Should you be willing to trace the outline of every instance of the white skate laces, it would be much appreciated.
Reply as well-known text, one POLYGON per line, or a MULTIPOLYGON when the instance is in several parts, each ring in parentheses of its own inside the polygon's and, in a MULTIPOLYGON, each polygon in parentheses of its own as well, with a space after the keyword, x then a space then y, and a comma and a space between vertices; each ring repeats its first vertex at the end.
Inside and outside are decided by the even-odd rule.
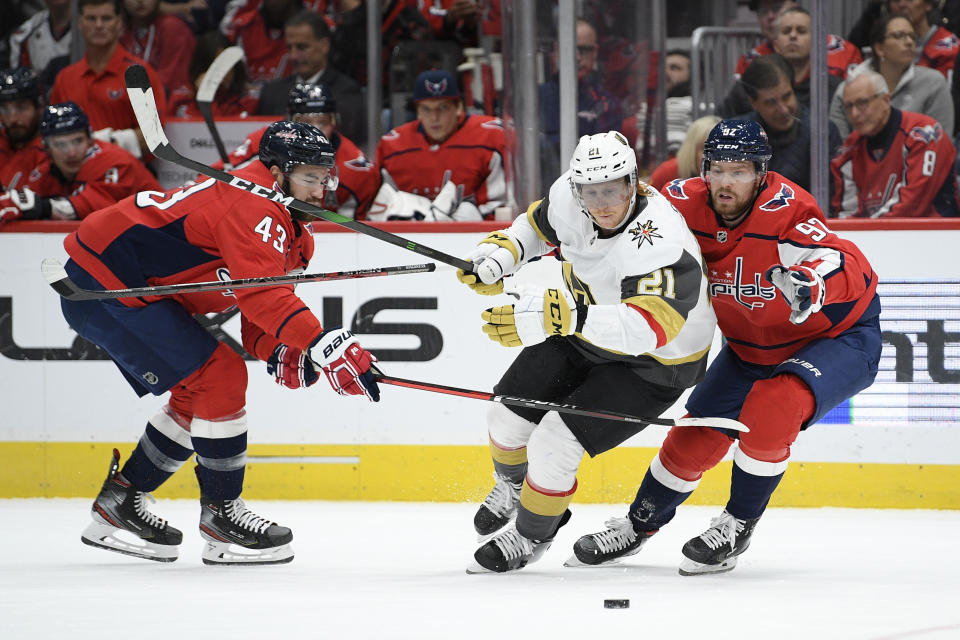
POLYGON ((519 534, 515 529, 511 529, 493 538, 493 541, 502 552, 506 561, 532 555, 534 550, 532 541, 519 534))
POLYGON ((512 483, 508 478, 495 472, 495 486, 484 500, 483 505, 487 507, 490 511, 499 517, 502 517, 512 511, 514 502, 519 501, 519 490, 516 484, 512 483))
POLYGON ((259 533, 263 533, 273 522, 263 518, 248 509, 241 498, 236 498, 238 499, 225 501, 226 510, 226 514, 229 519, 244 528, 259 533))
POLYGON ((137 491, 134 496, 134 508, 137 515, 145 521, 149 526, 161 529, 166 525, 166 521, 158 516, 149 511, 144 503, 144 496, 152 503, 156 503, 156 501, 150 493, 137 491))
POLYGON ((737 534, 743 531, 745 522, 736 518, 724 510, 721 515, 711 520, 711 525, 709 529, 699 536, 711 549, 715 550, 725 544, 729 544, 731 549, 735 549, 737 534))
POLYGON ((595 534, 591 536, 595 542, 601 553, 605 554, 621 550, 629 546, 637 539, 637 535, 630 520, 624 517, 614 517, 605 522, 606 530, 595 534))

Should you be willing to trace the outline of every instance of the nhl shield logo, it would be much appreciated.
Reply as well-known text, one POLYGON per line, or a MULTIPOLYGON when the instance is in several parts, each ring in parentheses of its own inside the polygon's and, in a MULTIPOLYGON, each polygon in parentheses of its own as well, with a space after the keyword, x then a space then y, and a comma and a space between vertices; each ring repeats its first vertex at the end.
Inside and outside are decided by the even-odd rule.
POLYGON ((716 238, 718 242, 722 244, 726 242, 728 237, 728 234, 726 230, 718 230, 716 234, 716 238))

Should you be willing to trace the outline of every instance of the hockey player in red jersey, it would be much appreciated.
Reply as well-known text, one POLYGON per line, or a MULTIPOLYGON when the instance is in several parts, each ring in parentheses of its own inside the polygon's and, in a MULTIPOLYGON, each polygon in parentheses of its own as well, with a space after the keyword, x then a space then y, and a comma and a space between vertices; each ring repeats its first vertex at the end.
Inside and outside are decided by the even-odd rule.
POLYGON ((377 148, 376 165, 385 178, 366 217, 371 220, 430 220, 443 221, 479 220, 493 217, 494 210, 505 203, 506 193, 504 162, 505 139, 501 120, 490 116, 465 114, 459 90, 452 74, 443 70, 429 70, 417 76, 413 92, 418 119, 395 128, 382 137, 377 148))
MULTIPOLYGON (((458 272, 458 278, 479 293, 490 295, 505 291, 503 279, 548 252, 562 255, 565 288, 517 287, 515 303, 483 311, 484 333, 498 344, 523 348, 494 389, 495 393, 606 409, 633 415, 658 416, 674 404, 684 391, 702 378, 716 327, 699 246, 679 214, 664 197, 638 180, 635 152, 621 133, 613 131, 581 137, 566 171, 552 185, 544 199, 535 202, 505 230, 492 233, 467 257, 475 264, 475 273, 458 272)), ((475 514, 474 529, 487 540, 474 554, 475 564, 468 572, 504 572, 517 570, 541 557, 570 515, 568 507, 577 489, 577 469, 585 451, 592 457, 614 448, 646 426, 530 408, 507 407, 497 404, 488 411, 487 420, 496 484, 475 514), (506 526, 515 515, 516 527, 506 526)))
POLYGON ((954 165, 957 150, 939 122, 926 115, 893 108, 886 81, 881 74, 868 70, 858 74, 844 85, 842 95, 844 110, 854 129, 831 162, 832 184, 832 215, 840 217, 958 217, 957 187, 954 165))
MULTIPOLYGON (((339 184, 336 190, 328 191, 322 206, 348 217, 361 218, 370 204, 379 185, 379 176, 372 164, 354 142, 336 130, 338 121, 337 102, 323 84, 294 84, 288 95, 288 113, 291 120, 311 124, 319 128, 329 140, 335 149, 339 184)), ((266 127, 250 134, 239 147, 229 154, 228 159, 233 167, 238 168, 256 158, 260 142, 266 127)), ((212 166, 223 168, 223 163, 219 161, 212 166)))
POLYGON ((91 136, 90 124, 84 111, 73 102, 49 105, 44 111, 40 124, 40 132, 47 155, 44 161, 31 171, 22 187, 9 190, 0 196, 0 203, 13 214, 9 218, 71 220, 84 218, 94 211, 109 206, 135 192, 143 190, 160 190, 160 185, 143 164, 128 152, 112 143, 94 140, 91 136))
MULTIPOLYGON (((736 418, 750 428, 749 433, 741 433, 734 455, 730 497, 723 511, 703 534, 689 540, 683 547, 682 576, 729 571, 748 546, 755 527, 786 469, 795 437, 834 407, 870 385, 876 376, 881 349, 877 276, 857 246, 831 232, 810 193, 766 168, 771 152, 764 130, 753 121, 724 120, 712 130, 705 144, 701 177, 670 182, 662 192, 682 214, 699 243, 707 264, 712 304, 726 342, 685 404, 690 415, 736 418)), ((719 463, 735 440, 732 434, 709 427, 672 428, 645 476, 626 518, 612 518, 604 531, 581 537, 573 546, 576 559, 595 566, 633 553, 674 516, 677 508, 695 489, 705 471, 719 463)))
MULTIPOLYGON (((89 545, 158 561, 175 561, 183 534, 146 509, 144 499, 195 453, 201 493, 200 532, 205 541, 203 561, 208 564, 276 564, 292 560, 291 531, 247 509, 241 497, 246 457, 247 421, 244 406, 248 371, 242 357, 208 333, 191 315, 223 311, 235 305, 241 310, 244 349, 268 364, 267 370, 277 383, 294 389, 314 384, 322 373, 340 395, 360 395, 377 402, 380 394, 370 369, 374 359, 347 330, 325 328, 289 285, 258 288, 102 301, 62 302, 64 316, 77 333, 105 349, 138 395, 170 393, 168 404, 150 419, 137 446, 121 470, 116 449, 103 488, 93 504, 92 522, 81 537, 89 545)), ((165 192, 145 191, 88 217, 66 241, 68 275, 84 289, 121 288, 223 279, 275 276, 304 270, 313 254, 313 240, 301 214, 287 210, 282 200, 267 200, 210 178, 187 188, 165 192)), ((333 148, 318 129, 303 123, 278 122, 267 128, 257 161, 234 175, 317 205, 336 184, 333 148)))
POLYGON ((39 133, 39 124, 42 112, 41 95, 39 80, 32 70, 25 67, 0 70, 0 161, 0 191, 22 187, 31 171, 46 158, 39 133))

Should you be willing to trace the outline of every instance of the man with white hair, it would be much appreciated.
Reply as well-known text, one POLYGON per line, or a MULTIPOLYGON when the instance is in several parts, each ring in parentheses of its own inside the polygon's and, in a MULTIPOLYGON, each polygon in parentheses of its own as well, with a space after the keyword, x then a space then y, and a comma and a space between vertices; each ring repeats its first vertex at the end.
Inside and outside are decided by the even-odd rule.
POLYGON ((958 216, 957 189, 954 169, 955 147, 939 122, 926 115, 892 107, 889 89, 882 75, 873 71, 865 70, 848 79, 843 89, 843 108, 854 130, 831 163, 832 181, 832 215, 840 217, 925 217, 958 216))

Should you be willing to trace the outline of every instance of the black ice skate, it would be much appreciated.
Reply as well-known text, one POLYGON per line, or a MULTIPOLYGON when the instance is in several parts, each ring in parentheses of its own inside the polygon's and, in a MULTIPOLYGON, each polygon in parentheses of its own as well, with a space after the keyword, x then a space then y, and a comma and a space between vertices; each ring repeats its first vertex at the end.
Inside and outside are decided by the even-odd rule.
POLYGON ((760 517, 747 520, 738 519, 724 510, 720 517, 712 519, 710 528, 702 534, 686 542, 682 549, 685 559, 681 564, 679 570, 680 575, 689 576, 710 573, 720 573, 732 570, 737 565, 737 557, 747 550, 754 529, 760 517))
POLYGON ((520 500, 520 495, 522 483, 513 483, 505 476, 495 473, 494 475, 496 483, 474 516, 474 526, 477 533, 479 542, 483 542, 515 518, 520 500))
POLYGON ((623 558, 637 553, 646 541, 658 531, 635 531, 632 521, 628 518, 618 518, 614 517, 605 522, 606 530, 586 535, 578 539, 574 545, 574 554, 564 563, 566 567, 595 566, 614 563, 623 558))
POLYGON ((294 553, 290 543, 293 538, 291 530, 259 516, 247 508, 241 497, 234 500, 218 500, 201 497, 200 533, 206 542, 202 555, 203 563, 210 565, 280 564, 292 561, 294 553))
POLYGON ((81 535, 81 541, 87 545, 141 558, 163 562, 174 562, 178 556, 178 546, 182 540, 182 533, 148 510, 144 502, 145 497, 152 499, 148 493, 137 491, 119 472, 119 451, 114 449, 107 477, 91 508, 92 522, 81 535))
MULTIPOLYGON (((553 538, 545 540, 532 540, 521 535, 514 526, 494 536, 474 553, 475 563, 466 569, 468 574, 493 572, 501 573, 520 569, 533 562, 537 561, 551 546, 553 538)), ((567 509, 561 519, 558 529, 567 523, 571 516, 571 512, 567 509)))

